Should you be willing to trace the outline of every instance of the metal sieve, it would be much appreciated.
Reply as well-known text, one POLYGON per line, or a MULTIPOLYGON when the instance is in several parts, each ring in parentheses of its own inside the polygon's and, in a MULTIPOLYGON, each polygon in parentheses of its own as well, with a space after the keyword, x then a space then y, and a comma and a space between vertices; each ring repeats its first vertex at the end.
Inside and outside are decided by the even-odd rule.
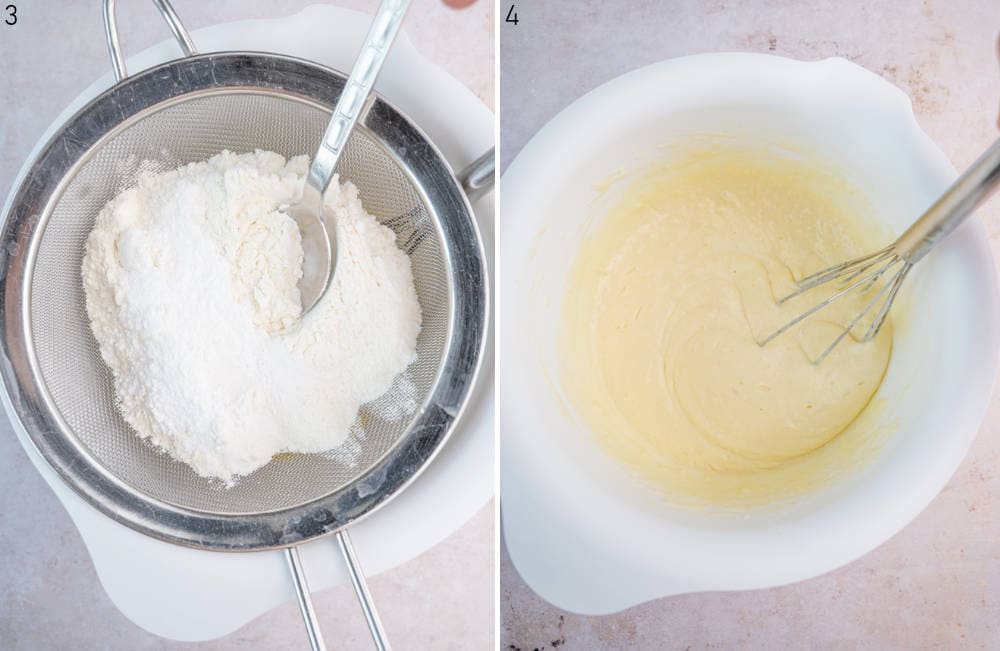
MULTIPOLYGON (((314 648, 322 647, 294 545, 336 532, 364 606, 367 594, 344 528, 378 508, 407 485, 438 452, 462 412, 482 359, 487 319, 487 277, 481 241, 462 185, 432 143, 386 100, 373 97, 352 134, 337 170, 357 186, 366 209, 396 233, 399 246, 410 256, 423 322, 417 345, 417 359, 384 397, 363 408, 346 444, 326 454, 281 455, 230 489, 202 477, 138 437, 117 411, 110 371, 103 363, 86 315, 81 273, 84 244, 99 210, 117 193, 135 184, 140 172, 171 169, 228 150, 240 153, 262 148, 290 156, 314 151, 345 82, 344 75, 313 63, 271 54, 240 52, 196 54, 192 42, 166 0, 154 1, 188 56, 127 77, 118 46, 113 0, 105 0, 105 21, 118 83, 73 115, 43 148, 19 184, 4 220, 0 267, 0 304, 3 314, 1 376, 14 414, 39 452, 68 485, 100 511, 137 531, 176 544, 211 550, 240 551, 286 548, 314 648), (416 403, 416 413, 405 414, 406 406, 416 403)), ((460 176, 478 193, 492 176, 492 151, 460 176)), ((375 634, 375 612, 365 607, 375 634)))

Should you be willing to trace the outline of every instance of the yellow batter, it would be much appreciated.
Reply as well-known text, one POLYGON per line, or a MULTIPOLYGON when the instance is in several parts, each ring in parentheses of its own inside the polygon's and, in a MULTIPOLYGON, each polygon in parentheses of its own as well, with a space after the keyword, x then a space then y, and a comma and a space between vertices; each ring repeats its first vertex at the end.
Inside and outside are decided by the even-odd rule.
POLYGON ((891 351, 892 325, 888 322, 874 343, 842 342, 820 366, 812 363, 862 306, 863 296, 844 299, 763 348, 756 343, 820 297, 813 292, 780 308, 774 299, 792 291, 794 278, 878 248, 892 238, 873 221, 863 196, 842 178, 805 159, 773 151, 716 148, 693 153, 640 179, 585 238, 571 272, 561 327, 561 381, 570 400, 608 452, 675 496, 700 503, 727 504, 770 501, 809 487, 848 468, 862 454, 872 433, 857 427, 843 433, 868 406, 883 377, 891 351))

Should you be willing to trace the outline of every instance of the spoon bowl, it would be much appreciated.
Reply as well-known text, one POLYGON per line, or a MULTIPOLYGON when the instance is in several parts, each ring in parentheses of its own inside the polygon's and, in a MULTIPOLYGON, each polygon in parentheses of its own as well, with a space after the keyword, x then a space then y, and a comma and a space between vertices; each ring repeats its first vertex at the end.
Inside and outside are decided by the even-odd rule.
POLYGON ((302 274, 298 283, 303 315, 309 312, 326 292, 335 271, 337 259, 337 240, 335 230, 335 220, 330 211, 323 209, 321 194, 307 182, 303 190, 303 195, 299 202, 288 207, 285 211, 296 223, 300 231, 303 253, 302 274))
POLYGON ((287 213, 299 225, 303 251, 303 271, 298 285, 303 317, 316 305, 328 289, 336 267, 336 220, 333 214, 323 209, 322 198, 336 171, 338 162, 356 123, 370 105, 368 101, 379 73, 397 35, 411 0, 382 0, 374 18, 307 173, 302 195, 299 202, 289 207, 287 213))

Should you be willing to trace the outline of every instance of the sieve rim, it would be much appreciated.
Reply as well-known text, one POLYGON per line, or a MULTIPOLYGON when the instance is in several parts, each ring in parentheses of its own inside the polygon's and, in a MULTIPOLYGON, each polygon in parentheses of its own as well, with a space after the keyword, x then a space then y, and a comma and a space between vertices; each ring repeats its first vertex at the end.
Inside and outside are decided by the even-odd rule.
POLYGON ((381 97, 375 97, 361 124, 397 164, 423 200, 440 235, 448 278, 450 311, 444 353, 428 396, 406 431, 379 460, 344 487, 299 505, 265 512, 237 514, 211 513, 166 502, 126 484, 92 455, 67 424, 51 398, 36 360, 31 325, 31 284, 38 247, 55 204, 75 173, 107 137, 148 113, 205 94, 241 92, 276 94, 330 111, 344 85, 344 76, 329 68, 288 56, 249 52, 226 52, 200 55, 162 64, 133 76, 105 91, 67 120, 48 141, 24 175, 5 214, 0 259, 0 308, 4 321, 0 343, 0 369, 8 412, 49 466, 79 495, 106 515, 142 533, 172 543, 204 549, 244 551, 285 547, 335 532, 375 511, 412 482, 437 454, 463 412, 484 358, 488 305, 486 269, 481 238, 468 201, 440 152, 409 119, 381 97))

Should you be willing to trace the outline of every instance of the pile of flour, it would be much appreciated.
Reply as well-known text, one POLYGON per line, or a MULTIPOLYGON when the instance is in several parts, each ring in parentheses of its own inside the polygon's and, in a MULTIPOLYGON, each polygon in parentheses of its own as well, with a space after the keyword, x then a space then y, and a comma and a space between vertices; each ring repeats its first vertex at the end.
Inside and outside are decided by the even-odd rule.
POLYGON ((262 466, 279 452, 320 452, 344 442, 362 404, 383 395, 414 358, 421 316, 408 257, 396 247, 394 233, 364 211, 354 185, 333 180, 324 200, 337 217, 339 259, 333 281, 322 301, 302 319, 297 283, 303 271, 300 231, 282 209, 296 201, 309 163, 305 156, 287 160, 273 152, 238 155, 224 152, 205 162, 189 164, 170 172, 142 175, 137 186, 118 195, 101 211, 86 244, 83 273, 87 312, 103 358, 112 371, 121 413, 134 429, 203 476, 219 478, 228 484, 262 466))

